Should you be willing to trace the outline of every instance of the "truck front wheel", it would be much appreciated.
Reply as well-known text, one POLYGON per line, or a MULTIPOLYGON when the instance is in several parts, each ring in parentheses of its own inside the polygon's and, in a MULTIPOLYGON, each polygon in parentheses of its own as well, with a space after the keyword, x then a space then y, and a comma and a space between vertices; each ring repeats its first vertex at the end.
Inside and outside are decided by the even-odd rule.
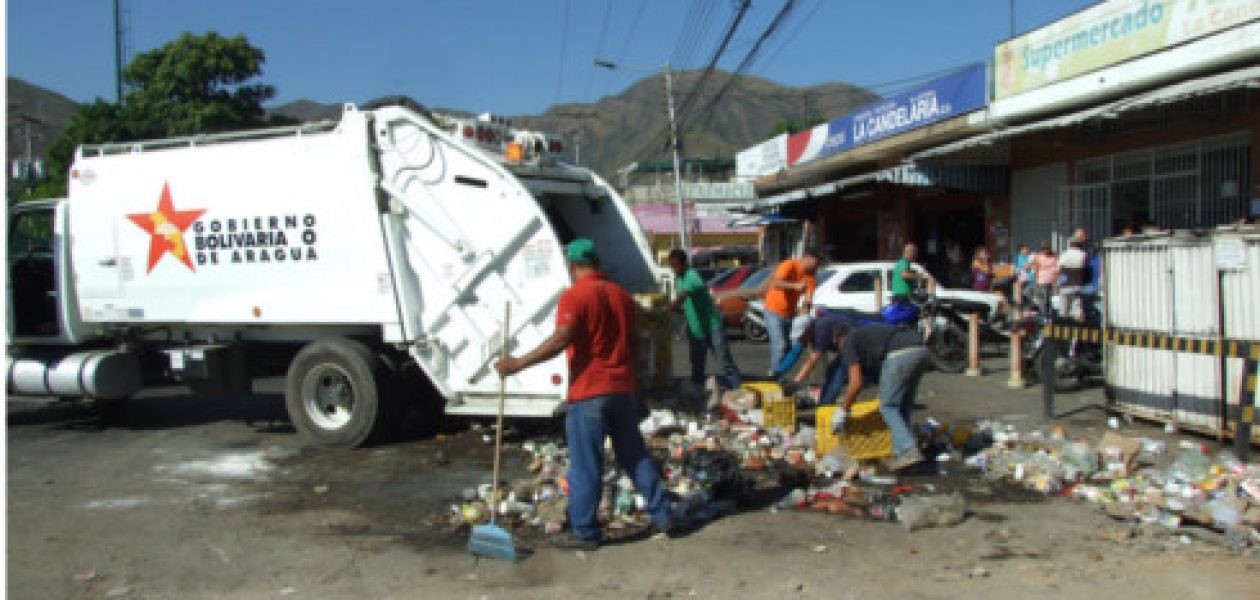
POLYGON ((290 364, 286 379, 286 408, 294 427, 307 439, 317 445, 327 447, 352 448, 361 446, 382 435, 391 422, 390 409, 397 404, 393 382, 396 376, 365 344, 348 339, 334 338, 310 343, 301 350, 290 364))

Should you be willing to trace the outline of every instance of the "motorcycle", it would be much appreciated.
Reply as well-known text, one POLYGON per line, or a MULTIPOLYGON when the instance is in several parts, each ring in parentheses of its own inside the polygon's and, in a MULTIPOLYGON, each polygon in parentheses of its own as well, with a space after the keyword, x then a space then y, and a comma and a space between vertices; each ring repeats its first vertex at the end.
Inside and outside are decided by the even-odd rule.
POLYGON ((764 342, 768 340, 768 332, 766 327, 764 302, 760 300, 755 300, 748 303, 741 326, 746 339, 756 342, 764 342))
POLYGON ((1056 391, 1069 391, 1080 388, 1089 378, 1103 376, 1103 348, 1101 343, 1079 340, 1055 340, 1056 354, 1053 365, 1053 372, 1047 373, 1043 355, 1049 342, 1044 335, 1045 325, 1062 325, 1098 328, 1102 326, 1102 315, 1097 302, 1097 296, 1085 296, 1082 300, 1084 316, 1083 320, 1079 320, 1058 316, 1053 305, 1048 313, 1034 303, 1028 301, 1021 309, 1023 317, 1018 325, 1024 333, 1027 342, 1023 354, 1024 372, 1030 383, 1052 381, 1056 391))
POLYGON ((910 300, 919 310, 920 315, 918 327, 923 336, 933 367, 939 371, 947 373, 960 373, 966 368, 968 360, 968 336, 966 323, 955 302, 944 302, 933 294, 920 292, 912 295, 910 300))

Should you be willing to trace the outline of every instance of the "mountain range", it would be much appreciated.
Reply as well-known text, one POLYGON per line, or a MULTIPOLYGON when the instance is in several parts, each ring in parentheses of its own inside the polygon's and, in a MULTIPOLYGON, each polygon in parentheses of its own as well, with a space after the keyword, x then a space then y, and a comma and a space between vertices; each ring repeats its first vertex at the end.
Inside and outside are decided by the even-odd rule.
MULTIPOLYGON (((846 114, 880 98, 866 89, 844 83, 830 83, 800 88, 784 86, 762 78, 741 76, 729 83, 732 74, 716 71, 706 79, 700 71, 674 73, 675 100, 681 107, 697 85, 704 85, 694 96, 690 110, 680 112, 680 137, 684 156, 697 158, 732 157, 741 150, 769 137, 771 130, 782 121, 802 121, 812 117, 830 118, 846 114), (720 101, 711 102, 720 93, 720 101)), ((519 127, 562 134, 571 156, 607 177, 634 161, 666 158, 667 110, 662 76, 645 77, 617 95, 603 97, 595 103, 573 103, 554 105, 541 115, 505 115, 519 127)), ((53 141, 79 106, 72 99, 10 76, 7 82, 8 159, 25 152, 26 132, 19 124, 30 118, 33 153, 38 156, 53 141)), ((270 112, 303 121, 338 118, 342 103, 325 104, 308 100, 300 100, 269 108, 270 112)), ((471 111, 432 108, 436 112, 466 115, 471 111)))

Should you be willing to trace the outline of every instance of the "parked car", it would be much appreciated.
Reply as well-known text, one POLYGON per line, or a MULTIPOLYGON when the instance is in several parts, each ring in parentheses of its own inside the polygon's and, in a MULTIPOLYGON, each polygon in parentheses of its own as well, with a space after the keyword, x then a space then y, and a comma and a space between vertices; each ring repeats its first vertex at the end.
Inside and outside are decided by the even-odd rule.
MULTIPOLYGON (((724 324, 731 327, 741 327, 748 307, 748 303, 751 298, 737 295, 727 295, 716 298, 719 310, 721 312, 724 324)), ((751 274, 733 290, 728 290, 727 293, 734 292, 742 292, 749 293, 760 287, 771 274, 773 269, 766 267, 762 267, 751 274)))
POLYGON ((697 267, 695 269, 703 281, 707 284, 713 280, 723 270, 721 269, 709 267, 697 267))
POLYGON ((751 265, 745 265, 727 269, 719 273, 712 279, 708 281, 710 293, 732 290, 736 289, 740 285, 751 275, 757 271, 758 267, 751 265))
MULTIPOLYGON (((847 310, 871 313, 876 311, 874 292, 876 278, 884 280, 882 305, 887 305, 891 300, 891 279, 895 261, 873 261, 866 262, 847 263, 825 267, 819 274, 820 282, 813 303, 817 308, 847 310)), ((995 293, 943 288, 938 284, 935 295, 942 300, 972 303, 985 306, 985 313, 979 316, 986 321, 997 312, 1000 304, 999 294, 995 293)), ((916 264, 912 268, 919 273, 927 273, 922 267, 916 264)))
MULTIPOLYGON (((748 297, 719 297, 717 301, 725 325, 729 327, 738 327, 747 339, 754 341, 765 341, 767 337, 764 322, 764 302, 761 294, 748 297)), ((762 286, 773 272, 772 267, 762 267, 751 273, 736 289, 740 291, 750 292, 762 286)), ((818 273, 819 289, 830 279, 834 272, 823 270, 818 273)))

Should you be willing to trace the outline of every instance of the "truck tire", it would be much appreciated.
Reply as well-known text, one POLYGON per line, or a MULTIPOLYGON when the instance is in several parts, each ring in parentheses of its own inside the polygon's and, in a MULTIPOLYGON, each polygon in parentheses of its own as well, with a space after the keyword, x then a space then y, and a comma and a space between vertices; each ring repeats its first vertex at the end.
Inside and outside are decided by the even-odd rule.
POLYGON ((310 343, 299 352, 290 364, 286 378, 286 409, 294 426, 303 437, 319 447, 355 448, 376 440, 386 433, 393 421, 394 408, 398 405, 396 376, 381 359, 363 343, 343 338, 334 338, 310 343))

